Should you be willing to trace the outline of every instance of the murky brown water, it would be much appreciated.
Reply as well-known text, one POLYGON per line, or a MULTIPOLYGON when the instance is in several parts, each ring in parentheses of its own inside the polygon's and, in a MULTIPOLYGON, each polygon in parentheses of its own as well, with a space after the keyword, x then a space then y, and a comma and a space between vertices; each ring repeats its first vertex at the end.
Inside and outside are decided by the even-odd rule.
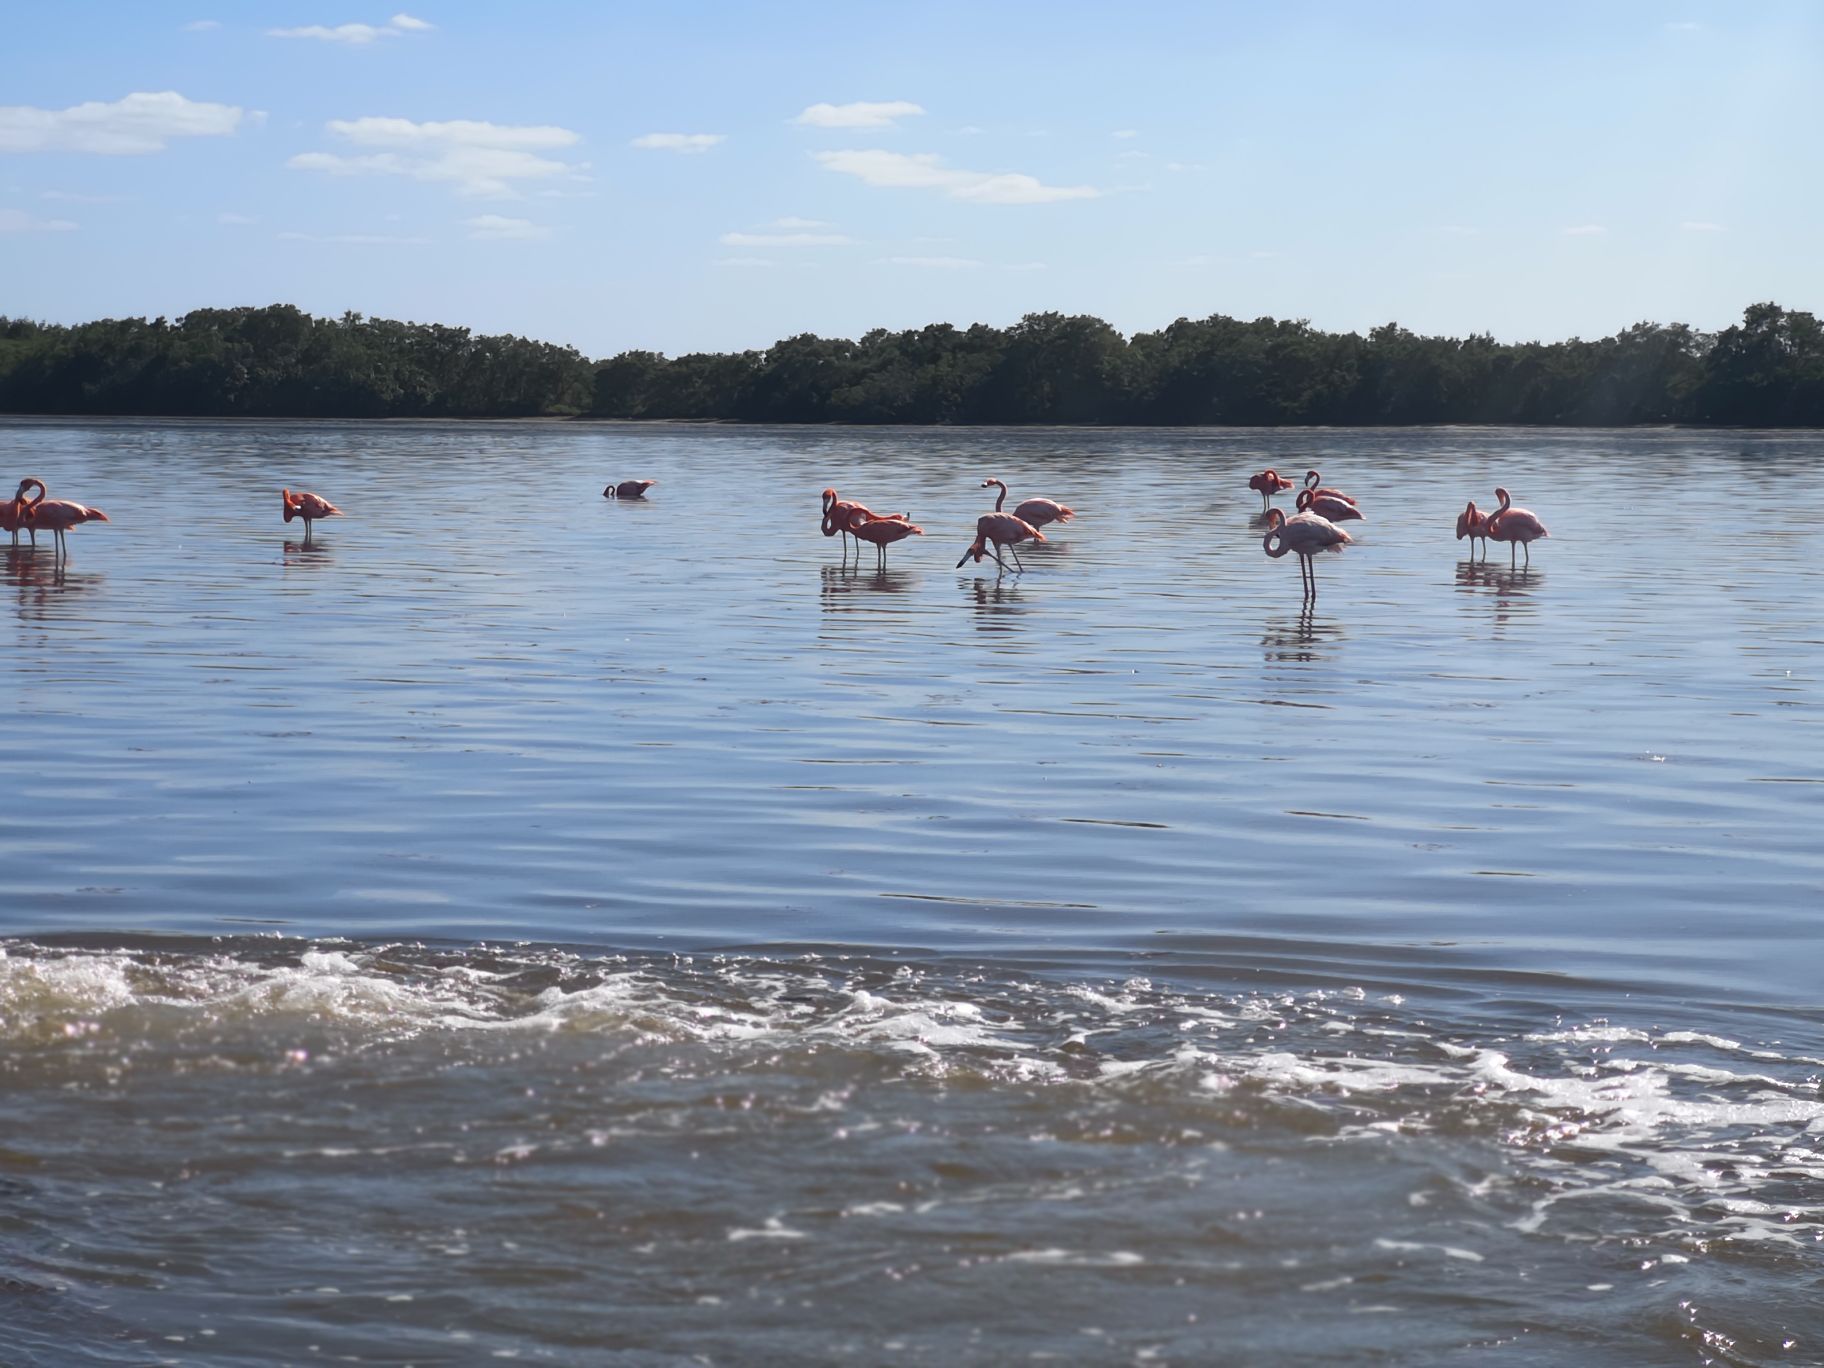
POLYGON ((1494 1345, 1525 1363, 1824 1362, 1824 996, 1820 996, 1823 578, 1805 525, 1763 512, 1818 468, 1824 440, 1746 433, 797 432, 562 425, 92 424, 0 422, 0 477, 36 474, 115 519, 73 532, 70 564, 2 547, 0 689, 11 723, 0 757, 0 1363, 469 1363, 509 1356, 563 1363, 1457 1362, 1494 1345), (1304 610, 1294 563, 1264 558, 1245 476, 1268 463, 1349 489, 1369 513, 1304 610), (1079 510, 1018 577, 954 570, 991 474, 1079 510), (1501 482, 1553 529, 1527 573, 1467 561, 1454 514, 1501 482), (926 528, 858 571, 817 533, 817 491, 828 483, 926 528), (279 485, 318 489, 350 512, 304 548, 276 514, 279 485), (658 478, 646 504, 601 501, 605 481, 658 478))

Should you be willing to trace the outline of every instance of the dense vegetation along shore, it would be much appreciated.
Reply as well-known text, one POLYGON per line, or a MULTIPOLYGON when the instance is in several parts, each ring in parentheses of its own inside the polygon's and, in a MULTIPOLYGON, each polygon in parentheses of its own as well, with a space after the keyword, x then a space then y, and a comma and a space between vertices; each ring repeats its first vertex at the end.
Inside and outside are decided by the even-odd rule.
POLYGON ((761 351, 678 356, 634 350, 594 363, 572 348, 456 328, 363 317, 315 318, 291 306, 196 310, 174 321, 125 318, 63 327, 0 317, 0 413, 266 417, 502 417, 568 415, 624 419, 713 419, 778 423, 1356 425, 1448 423, 1618 425, 1674 423, 1824 427, 1824 330, 1813 315, 1766 303, 1748 307, 1740 324, 1710 335, 1681 324, 1641 324, 1599 341, 1500 343, 1487 335, 1425 338, 1391 323, 1361 334, 1321 332, 1303 321, 1188 319, 1128 339, 1097 317, 1033 313, 1009 328, 939 324, 902 332, 872 331, 857 341, 800 335, 761 351))

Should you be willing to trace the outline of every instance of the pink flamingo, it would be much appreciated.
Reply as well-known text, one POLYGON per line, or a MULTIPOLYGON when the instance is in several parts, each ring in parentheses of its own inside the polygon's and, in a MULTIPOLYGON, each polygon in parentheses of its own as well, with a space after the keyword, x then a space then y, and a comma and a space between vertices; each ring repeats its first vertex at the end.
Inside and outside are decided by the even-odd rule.
POLYGON ((1495 493, 1499 501, 1499 508, 1488 515, 1485 524, 1487 537, 1510 543, 1510 569, 1513 565, 1515 545, 1526 547, 1526 565, 1530 567, 1530 541, 1546 537, 1550 534, 1537 516, 1529 510, 1511 506, 1509 493, 1506 489, 1497 487, 1495 493))
POLYGON ((1263 509, 1269 507, 1271 496, 1280 492, 1293 488, 1293 482, 1277 473, 1275 469, 1270 468, 1250 477, 1248 483, 1249 488, 1261 494, 1263 501, 1263 509))
POLYGON ((870 520, 883 520, 909 522, 909 513, 879 515, 858 502, 841 500, 836 490, 832 487, 822 491, 822 514, 821 533, 826 537, 842 535, 845 560, 847 551, 848 523, 853 513, 860 512, 870 520))
POLYGON ((1267 531, 1262 540, 1263 549, 1269 557, 1280 558, 1289 551, 1298 555, 1306 598, 1314 600, 1316 593, 1314 555, 1321 551, 1338 551, 1353 541, 1350 535, 1323 517, 1309 512, 1301 512, 1289 521, 1280 509, 1274 508, 1268 512, 1267 531), (1277 550, 1273 544, 1276 537, 1279 543, 1277 550))
POLYGON ((1308 512, 1316 517, 1332 521, 1365 520, 1365 516, 1354 503, 1341 496, 1322 493, 1307 488, 1301 489, 1296 499, 1296 506, 1301 516, 1308 512))
POLYGON ((295 494, 285 488, 282 493, 284 521, 288 523, 296 516, 305 520, 305 542, 310 542, 313 521, 320 518, 343 516, 342 511, 327 500, 314 493, 301 491, 295 494))
POLYGON ((634 499, 643 499, 647 490, 658 482, 654 480, 630 480, 606 486, 603 491, 603 498, 634 499))
POLYGON ((984 554, 992 556, 1003 569, 1009 568, 995 551, 988 550, 988 543, 992 542, 998 547, 1006 547, 1013 556, 1016 567, 1023 573, 1023 566, 1015 548, 1018 542, 1025 540, 1043 542, 1048 540, 1040 530, 1015 515, 997 512, 982 515, 977 520, 975 540, 955 565, 959 568, 972 557, 979 563, 984 554))
POLYGON ((20 482, 12 502, 20 512, 20 524, 31 529, 44 528, 54 531, 56 552, 60 556, 67 558, 66 530, 88 521, 112 521, 101 510, 68 500, 48 500, 46 483, 37 477, 28 477, 20 482), (37 498, 29 500, 24 498, 27 488, 37 489, 37 498))
POLYGON ((900 517, 876 518, 860 508, 854 508, 849 515, 847 531, 859 540, 867 540, 877 546, 877 568, 884 572, 886 565, 886 547, 908 536, 923 535, 923 529, 900 517))
POLYGON ((1339 490, 1327 487, 1321 487, 1321 477, 1318 471, 1314 469, 1306 472, 1304 487, 1319 497, 1327 496, 1354 505, 1358 502, 1355 499, 1339 490))
MULTIPOLYGON (((1068 522, 1074 515, 1074 510, 1049 499, 1035 497, 1022 501, 1013 511, 1014 516, 1034 528, 1040 528, 1053 522, 1068 522)), ((1006 482, 991 476, 983 481, 982 487, 998 486, 999 492, 995 506, 995 512, 1001 512, 1008 492, 1006 482)))
POLYGON ((17 493, 12 498, 0 503, 0 529, 10 533, 12 545, 17 546, 19 542, 19 531, 23 529, 29 532, 32 543, 35 547, 35 527, 30 523, 24 499, 17 493))
POLYGON ((1488 516, 1479 511, 1473 500, 1468 502, 1466 508, 1458 517, 1456 527, 1456 537, 1459 541, 1467 536, 1472 542, 1471 551, 1473 559, 1475 552, 1475 541, 1481 539, 1484 545, 1484 557, 1486 552, 1488 516))

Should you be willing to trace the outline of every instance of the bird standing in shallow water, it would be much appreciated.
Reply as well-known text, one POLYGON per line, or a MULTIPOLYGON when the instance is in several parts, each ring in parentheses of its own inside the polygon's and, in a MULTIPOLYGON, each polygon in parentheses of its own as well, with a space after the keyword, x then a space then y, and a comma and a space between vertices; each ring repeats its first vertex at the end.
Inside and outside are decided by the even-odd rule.
POLYGON ((67 545, 64 534, 68 529, 88 521, 112 521, 101 510, 72 501, 47 499, 48 489, 39 477, 28 477, 20 482, 12 502, 18 513, 20 525, 32 529, 43 528, 54 532, 56 555, 67 559, 67 545), (27 488, 37 489, 37 498, 29 500, 24 498, 27 488))
POLYGON ((1315 599, 1316 593, 1314 555, 1322 551, 1338 551, 1353 541, 1350 535, 1323 517, 1309 512, 1302 512, 1288 521, 1280 509, 1271 509, 1268 515, 1268 529, 1262 540, 1263 549, 1270 558, 1281 558, 1290 551, 1298 555, 1306 599, 1315 599))
POLYGON ((1530 567, 1530 541, 1549 537, 1549 533, 1538 517, 1529 510, 1511 506, 1509 493, 1506 489, 1497 487, 1495 493, 1499 501, 1499 508, 1487 516, 1485 536, 1493 539, 1510 543, 1510 569, 1514 565, 1515 546, 1526 547, 1526 565, 1530 567))
POLYGON ((884 572, 886 567, 885 554, 887 546, 908 536, 923 535, 923 529, 901 518, 872 518, 865 510, 857 508, 850 513, 847 530, 860 540, 866 540, 877 546, 877 568, 884 572))
POLYGON ((609 485, 603 489, 603 498, 634 499, 643 499, 647 490, 658 482, 654 480, 631 480, 609 485))
POLYGON ((1269 468, 1250 477, 1248 482, 1249 488, 1261 494, 1263 501, 1263 509, 1270 507, 1271 496, 1285 490, 1293 488, 1293 482, 1277 473, 1275 469, 1269 468))
POLYGON ((1318 492, 1308 488, 1300 491, 1295 501, 1300 516, 1308 512, 1315 516, 1333 521, 1365 520, 1365 516, 1355 504, 1342 496, 1318 492))
POLYGON ((0 503, 0 530, 11 533, 11 543, 16 547, 19 543, 19 532, 24 529, 30 533, 32 545, 35 545, 35 527, 31 525, 27 514, 25 501, 20 493, 16 493, 13 497, 0 503))
POLYGON ((1458 516, 1456 528, 1456 538, 1460 540, 1467 537, 1471 539, 1471 557, 1475 556, 1475 541, 1480 538, 1483 543, 1483 553, 1486 557, 1487 527, 1488 517, 1480 511, 1473 500, 1468 502, 1465 510, 1458 516))
POLYGON ((836 490, 832 487, 822 491, 822 512, 821 533, 826 537, 841 535, 843 539, 844 560, 846 557, 849 532, 848 523, 853 513, 860 512, 871 520, 885 520, 909 522, 909 513, 879 515, 858 502, 841 500, 836 490))
POLYGON ((979 563, 984 554, 992 556, 1003 569, 1009 568, 996 552, 988 550, 988 543, 1006 547, 1013 556, 1017 569, 1024 572, 1015 545, 1022 540, 1047 541, 1043 533, 1015 515, 1004 513, 987 513, 978 518, 975 540, 955 565, 959 568, 972 557, 979 563))
MULTIPOLYGON (((1014 516, 1033 528, 1041 528, 1053 522, 1067 522, 1075 515, 1073 510, 1050 499, 1034 497, 1023 501, 1012 511, 1014 516)), ((995 506, 995 513, 1001 513, 1008 491, 1005 481, 991 477, 982 482, 982 488, 994 486, 1000 490, 995 506)))
POLYGON ((302 518, 305 523, 305 543, 310 543, 313 520, 334 516, 343 516, 342 511, 327 500, 314 493, 303 491, 294 494, 288 489, 282 489, 284 521, 288 523, 295 518, 302 518))
POLYGON ((1321 475, 1316 469, 1306 471, 1304 487, 1315 496, 1321 497, 1326 496, 1340 500, 1353 506, 1357 504, 1357 500, 1337 489, 1321 486, 1321 475))

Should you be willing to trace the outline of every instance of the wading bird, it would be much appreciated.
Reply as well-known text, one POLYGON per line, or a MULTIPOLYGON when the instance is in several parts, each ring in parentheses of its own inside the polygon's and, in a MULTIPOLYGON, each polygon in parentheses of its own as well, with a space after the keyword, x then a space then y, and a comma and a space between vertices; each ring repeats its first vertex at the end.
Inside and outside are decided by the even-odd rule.
POLYGON ((1298 554, 1306 599, 1315 599, 1316 593, 1314 555, 1322 551, 1338 551, 1353 541, 1348 533, 1321 516, 1303 511, 1288 521, 1280 509, 1272 509, 1268 516, 1268 529, 1262 540, 1263 549, 1269 557, 1280 558, 1289 551, 1298 554), (1277 537, 1279 543, 1276 550, 1274 542, 1277 537))
POLYGON ((909 522, 909 513, 899 513, 879 515, 858 502, 841 500, 833 487, 822 491, 822 512, 821 533, 826 537, 841 535, 843 539, 844 556, 846 560, 849 520, 854 512, 860 512, 870 520, 884 520, 909 522))
POLYGON ((1357 503, 1355 499, 1339 490, 1321 486, 1321 476, 1316 469, 1306 471, 1304 486, 1315 496, 1326 496, 1340 500, 1353 506, 1357 503))
POLYGON ((647 490, 655 484, 656 480, 631 480, 609 485, 603 489, 603 498, 634 499, 643 499, 647 490))
POLYGON ((1458 517, 1456 527, 1456 538, 1460 540, 1466 537, 1471 539, 1471 555, 1473 560, 1475 553, 1475 543, 1479 538, 1483 543, 1483 553, 1486 557, 1487 527, 1488 517, 1479 510, 1473 501, 1469 501, 1465 509, 1458 517))
POLYGON ((975 540, 955 565, 959 568, 972 557, 979 564, 984 554, 992 556, 1003 569, 1009 568, 996 551, 988 550, 988 543, 992 542, 997 547, 1006 547, 1013 556, 1016 567, 1023 573, 1023 566, 1015 548, 1017 543, 1024 540, 1043 542, 1048 540, 1042 532, 1015 515, 1003 513, 989 513, 978 517, 975 540))
POLYGON ((11 534, 11 543, 16 547, 19 543, 19 532, 24 529, 30 533, 32 543, 35 547, 35 528, 29 522, 24 499, 17 492, 12 498, 0 503, 0 529, 11 534))
POLYGON ((1293 482, 1285 477, 1278 474, 1275 469, 1269 468, 1250 477, 1248 483, 1249 488, 1261 494, 1263 501, 1263 509, 1269 507, 1271 496, 1280 492, 1293 488, 1293 482))
POLYGON ((1296 507, 1301 515, 1308 512, 1318 517, 1332 521, 1365 520, 1365 516, 1354 503, 1341 496, 1302 489, 1296 497, 1296 507))
POLYGON ((1526 547, 1526 564, 1530 567, 1530 541, 1546 537, 1550 534, 1537 516, 1529 510, 1511 506, 1509 493, 1506 489, 1497 487, 1495 493, 1500 506, 1487 516, 1485 535, 1489 538, 1510 543, 1510 569, 1513 565, 1516 546, 1526 547))
POLYGON ((88 521, 111 521, 101 510, 68 500, 48 500, 46 484, 38 477, 28 477, 20 482, 12 503, 19 512, 19 525, 31 529, 46 529, 54 532, 57 556, 67 558, 66 530, 88 521), (28 500, 24 497, 28 488, 37 489, 37 498, 28 500))
POLYGON ((886 565, 886 547, 908 536, 923 535, 923 529, 902 518, 879 518, 871 516, 864 509, 856 508, 849 515, 847 531, 860 540, 867 540, 877 547, 877 568, 884 572, 886 565))
POLYGON ((342 511, 327 500, 314 493, 301 491, 295 494, 288 489, 283 489, 282 494, 284 520, 288 523, 295 518, 302 518, 305 523, 305 543, 310 542, 313 520, 334 516, 343 516, 342 511))
MULTIPOLYGON (((1034 497, 1023 501, 1012 511, 1014 516, 1034 528, 1041 528, 1053 522, 1067 522, 1075 515, 1073 510, 1050 499, 1034 497)), ((998 478, 990 477, 982 482, 982 488, 994 486, 999 488, 995 509, 996 514, 1001 512, 1008 493, 1006 483, 998 478)))

